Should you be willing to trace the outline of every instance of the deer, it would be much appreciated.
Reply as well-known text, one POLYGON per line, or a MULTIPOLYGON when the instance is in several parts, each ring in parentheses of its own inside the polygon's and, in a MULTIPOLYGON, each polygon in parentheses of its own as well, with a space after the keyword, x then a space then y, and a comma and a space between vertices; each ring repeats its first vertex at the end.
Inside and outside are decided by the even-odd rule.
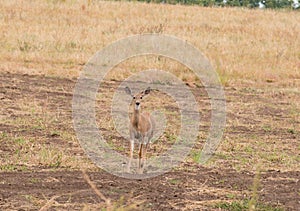
POLYGON ((126 93, 132 97, 132 104, 134 104, 133 113, 130 119, 129 131, 130 139, 130 158, 127 167, 127 172, 130 172, 131 163, 133 156, 135 139, 139 145, 138 158, 138 173, 143 173, 145 164, 147 149, 150 142, 153 137, 155 128, 155 122, 153 118, 149 113, 145 112, 145 113, 141 112, 141 103, 144 98, 150 93, 150 87, 136 94, 132 94, 130 87, 125 87, 126 93))

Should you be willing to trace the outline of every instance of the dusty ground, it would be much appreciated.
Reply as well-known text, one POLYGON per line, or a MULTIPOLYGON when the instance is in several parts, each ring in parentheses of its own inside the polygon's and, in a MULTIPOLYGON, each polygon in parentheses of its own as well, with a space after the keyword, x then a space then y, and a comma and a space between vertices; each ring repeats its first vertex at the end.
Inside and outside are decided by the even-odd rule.
MULTIPOLYGON (((0 7, 0 210, 97 210, 106 208, 132 210, 247 210, 255 206, 258 210, 299 210, 300 204, 299 174, 300 170, 300 68, 299 51, 300 44, 299 12, 286 10, 258 10, 235 8, 204 8, 193 6, 123 2, 74 0, 32 0, 22 1, 2 0, 0 7), (83 66, 95 52, 114 41, 128 36, 145 33, 171 34, 187 41, 204 53, 213 63, 225 87, 227 106, 227 122, 222 142, 209 162, 202 166, 197 163, 208 131, 210 115, 209 99, 203 87, 193 84, 197 79, 194 74, 181 64, 158 56, 133 58, 118 65, 108 76, 109 80, 104 83, 97 98, 97 121, 106 139, 114 149, 123 154, 128 154, 128 142, 115 132, 110 116, 110 102, 112 94, 120 81, 142 70, 153 68, 170 71, 183 81, 188 83, 199 104, 201 115, 199 139, 184 163, 164 175, 141 181, 118 178, 99 169, 87 158, 77 139, 73 129, 71 104, 74 86, 83 66)), ((144 106, 150 110, 159 105, 169 114, 171 124, 166 133, 151 148, 148 156, 156 156, 168 148, 177 137, 172 127, 176 125, 178 110, 170 101, 156 103, 157 97, 166 98, 154 92, 144 106)))
MULTIPOLYGON (((196 165, 192 166, 185 165, 185 167, 191 168, 191 170, 174 171, 158 177, 141 181, 121 179, 104 172, 89 172, 88 174, 97 187, 108 197, 116 201, 120 200, 120 196, 123 196, 126 203, 136 203, 141 207, 151 210, 214 210, 216 202, 230 201, 247 198, 253 179, 253 174, 248 172, 239 172, 227 170, 220 170, 205 168, 196 165)), ((50 200, 51 198, 56 196, 55 201, 52 205, 53 209, 60 208, 66 208, 80 210, 86 205, 103 203, 91 189, 87 183, 83 178, 82 173, 77 171, 44 171, 40 168, 32 172, 5 172, 0 174, 1 182, 1 202, 0 200, 1 209, 38 209, 43 205, 42 201, 50 200)), ((299 196, 297 192, 299 189, 299 172, 294 171, 288 172, 270 172, 262 173, 259 191, 260 202, 271 204, 274 206, 279 205, 283 207, 287 210, 297 210, 299 206, 299 196)))
MULTIPOLYGON (((106 206, 87 182, 80 169, 87 169, 87 174, 98 190, 111 200, 114 207, 132 206, 128 209, 159 210, 217 210, 221 209, 234 210, 244 210, 254 203, 259 210, 298 210, 300 205, 299 128, 299 110, 300 94, 298 88, 280 87, 272 83, 262 87, 251 88, 247 87, 226 88, 227 108, 227 124, 223 141, 215 155, 210 162, 202 166, 195 162, 197 151, 201 146, 196 145, 194 150, 184 163, 170 172, 155 178, 143 180, 130 180, 119 178, 98 169, 87 160, 83 151, 76 140, 72 127, 71 108, 72 93, 76 80, 21 74, 14 74, 2 72, 0 76, 1 121, 0 123, 1 139, 0 151, 1 155, 0 170, 0 210, 36 210, 41 208, 53 210, 62 209, 95 209, 106 206)), ((199 102, 203 97, 203 87, 192 88, 199 102)), ((106 87, 113 88, 117 82, 109 82, 106 87)), ((295 79, 292 84, 299 85, 299 81, 295 79)), ((117 149, 123 151, 122 146, 117 149)))

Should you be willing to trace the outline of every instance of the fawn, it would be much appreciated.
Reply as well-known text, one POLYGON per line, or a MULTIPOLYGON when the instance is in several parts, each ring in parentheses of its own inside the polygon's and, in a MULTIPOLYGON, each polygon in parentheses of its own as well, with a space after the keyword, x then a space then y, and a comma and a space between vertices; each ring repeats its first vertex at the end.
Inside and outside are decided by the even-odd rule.
POLYGON ((131 163, 133 157, 134 145, 134 141, 137 140, 139 144, 139 162, 138 173, 143 173, 144 164, 147 150, 149 144, 154 134, 155 124, 155 122, 152 116, 148 113, 142 113, 141 110, 141 103, 143 98, 150 93, 150 87, 143 91, 134 95, 133 95, 131 90, 129 87, 125 87, 125 89, 126 93, 130 95, 132 98, 132 102, 134 106, 133 114, 130 120, 130 125, 129 129, 130 137, 130 159, 127 168, 128 173, 130 171, 131 163))

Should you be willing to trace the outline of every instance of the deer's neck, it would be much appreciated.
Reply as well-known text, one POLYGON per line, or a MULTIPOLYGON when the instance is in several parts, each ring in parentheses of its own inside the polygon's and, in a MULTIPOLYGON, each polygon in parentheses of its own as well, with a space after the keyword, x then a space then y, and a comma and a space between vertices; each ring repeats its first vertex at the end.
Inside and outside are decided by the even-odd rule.
POLYGON ((133 122, 132 122, 134 127, 137 128, 138 128, 140 116, 140 110, 134 109, 133 118, 133 122))

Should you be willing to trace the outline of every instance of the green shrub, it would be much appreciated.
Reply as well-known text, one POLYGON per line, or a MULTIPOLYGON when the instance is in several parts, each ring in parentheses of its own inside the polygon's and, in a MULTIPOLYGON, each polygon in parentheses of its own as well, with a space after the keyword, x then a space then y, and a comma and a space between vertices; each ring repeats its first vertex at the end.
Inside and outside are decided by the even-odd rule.
MULTIPOLYGON (((146 2, 151 3, 149 2, 158 3, 176 4, 193 5, 198 5, 208 7, 218 6, 222 6, 241 7, 254 8, 258 7, 260 0, 137 0, 139 1, 146 2)), ((265 3, 266 8, 291 8, 292 6, 293 1, 291 0, 264 0, 264 5, 265 3)))

